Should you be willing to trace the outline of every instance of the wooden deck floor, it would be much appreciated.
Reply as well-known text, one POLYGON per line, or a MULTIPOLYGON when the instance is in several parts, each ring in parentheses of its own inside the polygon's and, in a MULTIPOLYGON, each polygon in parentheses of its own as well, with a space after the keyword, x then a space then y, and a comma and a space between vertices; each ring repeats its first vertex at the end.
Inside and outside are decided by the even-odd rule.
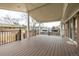
POLYGON ((78 55, 76 51, 77 50, 75 46, 67 43, 67 41, 66 41, 60 37, 58 36, 54 36, 40 35, 41 36, 36 36, 29 39, 23 39, 25 40, 15 42, 0 46, 0 55, 5 56, 5 55, 10 56, 74 56, 78 55))

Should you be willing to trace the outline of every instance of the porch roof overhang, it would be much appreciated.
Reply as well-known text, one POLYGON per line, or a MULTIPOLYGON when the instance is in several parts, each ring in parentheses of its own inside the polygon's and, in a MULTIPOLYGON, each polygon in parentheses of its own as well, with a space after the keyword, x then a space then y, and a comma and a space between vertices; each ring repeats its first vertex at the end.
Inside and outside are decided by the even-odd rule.
POLYGON ((17 11, 25 12, 29 12, 29 15, 39 22, 45 22, 56 21, 60 21, 62 19, 63 11, 64 3, 24 3, 26 4, 22 3, 11 3, 13 4, 9 3, 1 3, 0 5, 0 9, 14 10, 17 11))

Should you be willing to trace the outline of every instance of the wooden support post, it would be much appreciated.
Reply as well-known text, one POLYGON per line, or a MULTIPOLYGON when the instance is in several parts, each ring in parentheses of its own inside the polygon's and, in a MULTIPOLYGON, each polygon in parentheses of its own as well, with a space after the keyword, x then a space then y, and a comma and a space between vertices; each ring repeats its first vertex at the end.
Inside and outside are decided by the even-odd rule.
POLYGON ((29 24, 29 13, 28 11, 28 15, 27 24, 27 38, 29 38, 29 27, 30 29, 29 24))
POLYGON ((39 36, 40 34, 40 29, 41 31, 40 26, 40 22, 39 25, 39 36))

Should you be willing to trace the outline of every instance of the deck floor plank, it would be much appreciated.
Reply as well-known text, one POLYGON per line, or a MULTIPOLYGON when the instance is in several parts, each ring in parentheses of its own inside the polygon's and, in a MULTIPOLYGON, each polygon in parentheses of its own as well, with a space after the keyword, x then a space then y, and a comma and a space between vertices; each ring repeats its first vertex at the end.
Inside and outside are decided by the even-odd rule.
POLYGON ((3 55, 10 56, 8 55, 13 56, 77 56, 79 53, 75 50, 77 50, 75 46, 67 43, 66 40, 65 40, 58 36, 53 36, 43 35, 40 35, 27 39, 20 41, 15 42, 3 45, 4 46, 0 46, 0 55, 3 55))

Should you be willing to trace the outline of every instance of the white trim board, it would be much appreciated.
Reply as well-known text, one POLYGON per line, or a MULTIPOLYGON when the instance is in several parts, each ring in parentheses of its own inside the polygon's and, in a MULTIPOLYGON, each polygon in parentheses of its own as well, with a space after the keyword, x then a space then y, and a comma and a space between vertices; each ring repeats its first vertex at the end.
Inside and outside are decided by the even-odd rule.
POLYGON ((78 12, 79 12, 79 9, 77 10, 66 20, 65 19, 65 23, 69 20, 78 12))

